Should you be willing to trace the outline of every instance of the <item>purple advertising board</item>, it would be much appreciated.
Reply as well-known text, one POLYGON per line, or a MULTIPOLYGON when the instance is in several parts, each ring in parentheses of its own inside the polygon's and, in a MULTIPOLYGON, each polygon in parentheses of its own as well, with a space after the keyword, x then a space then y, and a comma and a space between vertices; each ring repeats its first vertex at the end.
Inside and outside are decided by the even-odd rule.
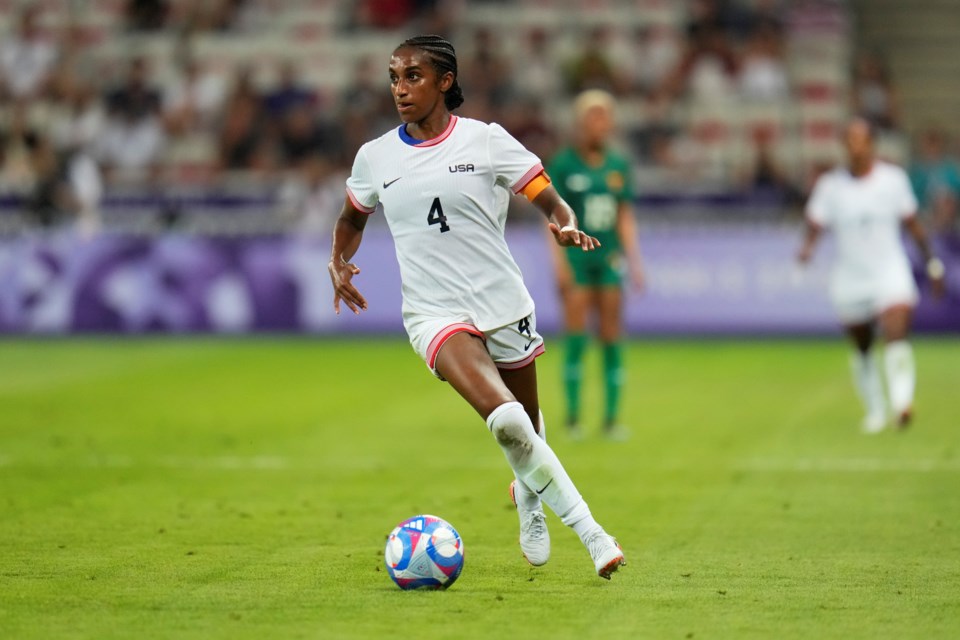
MULTIPOLYGON (((227 238, 170 234, 151 238, 106 234, 85 240, 68 233, 28 236, 0 241, 0 333, 17 334, 188 332, 300 332, 318 334, 402 332, 399 274, 391 237, 385 227, 370 226, 355 261, 363 268, 355 283, 369 301, 369 310, 357 317, 350 313, 335 316, 326 265, 329 253, 329 237, 272 236, 227 238)), ((835 333, 838 329, 826 292, 831 249, 828 239, 809 268, 800 269, 793 260, 799 241, 799 229, 787 226, 729 226, 660 226, 644 229, 640 240, 649 278, 644 291, 627 291, 626 325, 631 334, 728 335, 778 335, 835 333)), ((540 329, 549 333, 561 329, 560 308, 544 229, 519 226, 508 230, 507 238, 535 301, 540 329)), ((960 331, 960 259, 947 257, 951 279, 948 297, 935 302, 921 282, 922 300, 916 314, 919 331, 960 331)))

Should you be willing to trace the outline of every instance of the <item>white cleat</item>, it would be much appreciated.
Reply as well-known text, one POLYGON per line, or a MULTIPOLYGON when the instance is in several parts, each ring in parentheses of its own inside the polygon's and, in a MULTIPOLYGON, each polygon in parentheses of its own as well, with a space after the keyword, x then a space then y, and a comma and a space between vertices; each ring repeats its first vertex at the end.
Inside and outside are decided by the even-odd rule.
POLYGON ((897 417, 897 425, 896 425, 899 430, 903 430, 907 429, 910 425, 912 421, 913 415, 913 411, 912 407, 908 407, 900 412, 897 417))
POLYGON ((597 573, 601 578, 607 579, 622 566, 626 564, 624 555, 620 546, 614 538, 601 529, 586 539, 585 543, 594 562, 597 573))
POLYGON ((625 442, 629 440, 631 431, 622 425, 615 424, 613 425, 608 425, 604 427, 603 434, 604 438, 613 442, 625 442))
POLYGON ((549 559, 550 553, 550 539, 543 508, 531 511, 521 508, 516 499, 515 490, 516 479, 510 485, 509 491, 511 499, 517 509, 520 522, 520 534, 519 541, 522 553, 527 561, 534 566, 544 565, 549 559))
POLYGON ((881 432, 886 428, 887 422, 886 417, 881 413, 879 414, 869 414, 863 418, 861 427, 862 431, 867 434, 876 434, 881 432))

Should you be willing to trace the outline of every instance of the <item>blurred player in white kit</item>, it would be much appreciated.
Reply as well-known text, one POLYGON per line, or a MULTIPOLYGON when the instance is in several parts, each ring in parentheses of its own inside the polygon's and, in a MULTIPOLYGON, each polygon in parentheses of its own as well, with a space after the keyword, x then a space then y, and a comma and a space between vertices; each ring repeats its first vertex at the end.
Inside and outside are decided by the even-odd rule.
POLYGON ((862 430, 869 433, 881 432, 889 421, 880 368, 873 355, 872 347, 878 332, 885 344, 883 363, 891 411, 898 427, 906 427, 912 419, 915 382, 915 363, 908 337, 912 316, 919 294, 901 238, 901 227, 907 230, 919 248, 935 293, 942 293, 944 280, 944 263, 933 255, 925 233, 916 216, 917 204, 907 175, 900 167, 877 159, 874 153, 874 134, 869 122, 856 118, 845 128, 844 139, 848 164, 826 173, 817 180, 806 208, 806 234, 797 260, 807 263, 822 232, 829 229, 835 235, 837 254, 830 281, 830 296, 837 313, 856 349, 851 361, 855 384, 866 409, 862 430))

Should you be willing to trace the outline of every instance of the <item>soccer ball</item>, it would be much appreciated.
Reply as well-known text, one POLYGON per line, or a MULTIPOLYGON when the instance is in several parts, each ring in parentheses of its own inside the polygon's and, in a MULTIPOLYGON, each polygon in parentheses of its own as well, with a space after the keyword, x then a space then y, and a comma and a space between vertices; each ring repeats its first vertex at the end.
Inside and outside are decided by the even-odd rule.
POLYGON ((452 585, 460 575, 464 562, 464 546, 459 534, 449 523, 438 517, 430 515, 417 515, 401 522, 389 535, 384 554, 387 571, 393 581, 402 589, 445 589, 452 585))

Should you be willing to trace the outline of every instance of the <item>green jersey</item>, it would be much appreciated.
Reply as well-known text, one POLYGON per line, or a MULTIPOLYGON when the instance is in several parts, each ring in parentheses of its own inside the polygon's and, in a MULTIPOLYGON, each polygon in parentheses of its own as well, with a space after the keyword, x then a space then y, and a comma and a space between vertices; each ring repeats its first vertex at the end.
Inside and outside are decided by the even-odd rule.
POLYGON ((618 252, 622 250, 617 228, 618 211, 621 204, 633 200, 633 191, 630 167, 626 158, 610 150, 605 151, 602 163, 598 166, 589 166, 573 147, 562 149, 552 160, 547 168, 547 173, 560 196, 572 207, 578 218, 582 230, 600 240, 602 252, 618 252))

